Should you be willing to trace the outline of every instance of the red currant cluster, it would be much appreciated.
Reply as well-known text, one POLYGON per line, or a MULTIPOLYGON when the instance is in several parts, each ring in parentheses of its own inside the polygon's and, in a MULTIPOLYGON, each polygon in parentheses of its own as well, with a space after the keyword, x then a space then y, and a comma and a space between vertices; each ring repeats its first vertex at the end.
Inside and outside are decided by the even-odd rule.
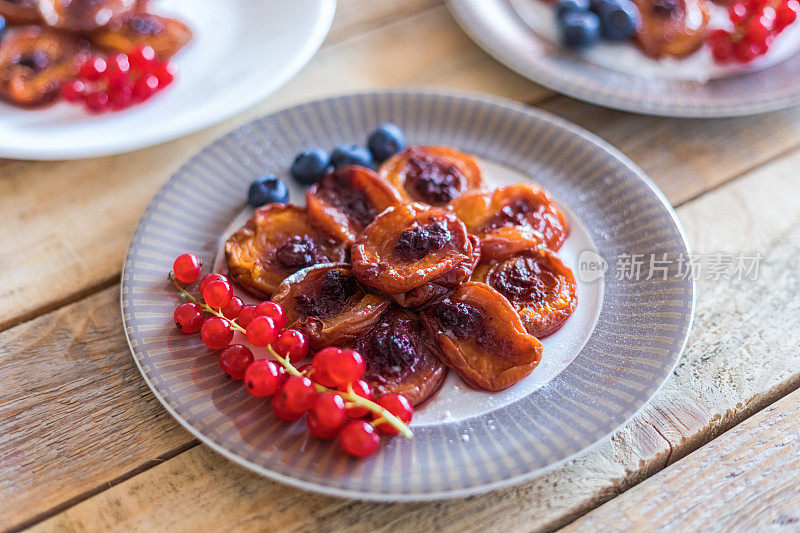
POLYGON ((298 368, 293 365, 309 354, 309 341, 301 331, 286 328, 286 316, 283 307, 269 300, 256 305, 245 305, 241 299, 234 295, 230 281, 224 276, 214 273, 202 277, 202 263, 193 254, 184 254, 175 259, 170 279, 189 301, 178 306, 173 314, 176 327, 185 334, 199 332, 204 343, 209 349, 220 350, 219 363, 222 370, 233 379, 242 380, 250 393, 259 398, 271 398, 271 408, 277 417, 286 421, 296 421, 305 414, 307 427, 313 435, 327 440, 337 437, 342 448, 354 457, 367 457, 378 449, 380 442, 379 433, 412 435, 407 426, 413 415, 413 408, 404 396, 392 393, 386 394, 375 400, 370 385, 362 379, 366 368, 364 358, 355 350, 327 347, 315 353, 311 363, 298 368), (231 344, 235 332, 243 333, 252 346, 265 349, 274 359, 255 359, 251 349, 241 344, 231 344), (191 284, 198 280, 202 301, 191 295, 181 284, 191 284))
POLYGON ((119 111, 147 100, 174 81, 174 71, 168 62, 158 60, 152 47, 146 45, 137 48, 128 54, 122 53, 113 54, 105 57, 91 55, 80 67, 77 78, 64 83, 61 88, 62 97, 69 103, 82 103, 89 112, 100 113, 107 111, 119 111))
POLYGON ((766 54, 776 36, 795 21, 800 11, 800 2, 796 0, 735 0, 728 8, 729 17, 734 26, 732 30, 719 29, 712 32, 708 39, 715 61, 722 64, 732 62, 747 63, 766 54))

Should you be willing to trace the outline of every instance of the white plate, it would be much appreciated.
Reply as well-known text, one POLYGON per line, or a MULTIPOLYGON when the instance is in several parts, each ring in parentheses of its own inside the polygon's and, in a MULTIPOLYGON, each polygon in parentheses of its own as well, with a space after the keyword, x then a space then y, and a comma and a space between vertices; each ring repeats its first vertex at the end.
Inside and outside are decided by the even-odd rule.
POLYGON ((196 131, 227 119, 262 100, 292 78, 311 58, 321 44, 331 26, 336 4, 336 0, 227 0, 223 2, 208 0, 165 0, 154 5, 154 12, 177 17, 188 24, 194 32, 194 40, 175 57, 176 82, 152 100, 124 111, 96 116, 89 115, 81 107, 64 103, 40 110, 24 110, 0 103, 0 157, 40 160, 89 158, 126 152, 158 144, 196 131))

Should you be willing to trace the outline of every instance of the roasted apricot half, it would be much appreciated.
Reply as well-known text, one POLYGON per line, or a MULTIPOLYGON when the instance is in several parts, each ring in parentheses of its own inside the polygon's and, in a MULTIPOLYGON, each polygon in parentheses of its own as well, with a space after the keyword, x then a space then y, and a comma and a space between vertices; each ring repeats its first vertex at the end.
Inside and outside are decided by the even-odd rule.
POLYGON ((35 24, 41 22, 41 16, 38 9, 38 4, 37 0, 0 0, 0 15, 10 24, 18 25, 35 24))
POLYGON ((27 107, 36 107, 46 105, 55 101, 58 96, 62 82, 76 74, 88 48, 88 44, 71 35, 32 25, 18 30, 0 43, 0 98, 18 106, 27 107))
POLYGON ((683 57, 693 53, 701 47, 706 40, 707 28, 710 18, 709 8, 705 0, 634 0, 640 12, 642 21, 636 33, 636 42, 645 54, 656 58, 668 56, 673 57, 683 57))
POLYGON ((360 232, 374 220, 376 216, 390 206, 402 203, 401 196, 395 188, 370 169, 357 166, 348 166, 328 173, 316 184, 308 190, 306 196, 307 210, 312 223, 329 233, 351 244, 360 232))
POLYGON ((558 250, 569 235, 569 228, 564 215, 544 190, 530 183, 521 183, 487 192, 477 191, 467 193, 451 202, 450 206, 467 227, 469 231, 480 239, 484 260, 507 256, 515 252, 543 245, 553 250, 558 250))
POLYGON ((414 405, 420 405, 429 399, 441 388, 447 373, 445 365, 441 362, 442 354, 433 336, 424 328, 418 315, 405 309, 394 306, 385 312, 370 330, 355 340, 352 347, 365 357, 367 367, 364 378, 378 394, 395 393, 402 394, 414 405))
POLYGON ((544 338, 558 331, 572 314, 577 306, 576 283, 572 271, 550 250, 539 248, 518 253, 497 261, 479 264, 473 275, 473 280, 486 283, 505 296, 517 311, 527 331, 538 338, 544 338))
POLYGON ((424 203, 435 206, 443 206, 467 191, 484 187, 480 166, 475 158, 453 148, 440 146, 415 146, 406 149, 393 156, 381 165, 379 174, 397 188, 406 200, 424 203))
POLYGON ((152 47, 160 59, 166 59, 172 56, 192 40, 193 34, 190 28, 180 21, 175 19, 163 17, 157 15, 135 11, 116 17, 104 28, 91 36, 92 43, 103 49, 118 52, 128 52, 138 47, 148 45, 152 47))
POLYGON ((355 241, 351 250, 353 269, 358 280, 363 284, 387 295, 403 307, 420 307, 442 297, 462 282, 468 280, 479 258, 479 246, 476 239, 471 238, 462 222, 452 212, 415 203, 408 203, 391 207, 378 216, 355 241))
POLYGON ((504 390, 531 373, 541 360, 542 346, 538 340, 527 332, 517 312, 508 300, 492 287, 480 282, 467 282, 462 285, 448 298, 422 311, 422 319, 427 329, 435 336, 447 365, 459 374, 463 380, 474 387, 492 391, 504 390))
POLYGON ((340 346, 345 344, 364 333, 378 321, 381 315, 389 307, 389 300, 381 296, 365 292, 358 284, 348 264, 331 264, 312 267, 300 271, 286 279, 278 288, 271 299, 282 306, 286 314, 289 327, 301 330, 308 336, 312 349, 317 350, 329 346, 340 346))
POLYGON ((47 25, 68 31, 81 32, 95 30, 108 24, 113 17, 132 11, 137 5, 136 0, 38 0, 38 6, 42 17, 47 25))
POLYGON ((312 226, 305 210, 292 204, 270 204, 257 210, 247 223, 227 239, 224 247, 231 278, 248 291, 257 296, 269 298, 285 278, 301 269, 321 263, 342 262, 346 256, 345 244, 312 226))

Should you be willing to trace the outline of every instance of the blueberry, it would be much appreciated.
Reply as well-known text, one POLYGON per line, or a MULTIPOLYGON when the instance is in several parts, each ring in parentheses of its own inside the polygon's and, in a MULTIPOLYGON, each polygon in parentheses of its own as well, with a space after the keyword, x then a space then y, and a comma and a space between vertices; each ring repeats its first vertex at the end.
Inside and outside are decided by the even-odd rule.
POLYGON ((563 16, 566 12, 574 10, 585 11, 589 9, 590 5, 590 0, 559 0, 556 6, 556 11, 559 18, 563 16))
POLYGON ((402 131, 397 125, 390 123, 383 123, 370 133, 368 137, 367 144, 369 150, 377 161, 384 161, 396 153, 405 148, 406 144, 404 135, 402 131))
POLYGON ((356 165, 369 168, 373 168, 373 160, 371 152, 364 146, 352 144, 345 144, 336 147, 332 152, 330 159, 335 169, 350 165, 356 165))
POLYGON ((599 14, 601 9, 605 6, 615 6, 618 4, 617 0, 590 0, 590 5, 589 9, 595 13, 599 14))
POLYGON ((330 159, 326 151, 320 148, 310 148, 297 155, 291 166, 291 176, 298 182, 305 185, 310 185, 315 183, 320 180, 325 173, 330 164, 330 159))
POLYGON ((559 21, 563 41, 566 46, 577 49, 586 48, 598 42, 600 35, 600 23, 598 15, 589 11, 578 11, 575 10, 566 12, 559 21))
POLYGON ((253 207, 257 208, 269 203, 284 203, 288 201, 289 197, 289 192, 284 182, 272 174, 268 174, 254 181, 250 186, 248 193, 248 201, 253 207))
POLYGON ((607 1, 600 5, 598 12, 600 20, 601 35, 608 40, 627 40, 634 34, 640 22, 640 14, 635 4, 629 0, 616 0, 615 4, 607 1))
POLYGON ((6 21, 4 17, 0 15, 0 40, 2 39, 6 25, 6 21))

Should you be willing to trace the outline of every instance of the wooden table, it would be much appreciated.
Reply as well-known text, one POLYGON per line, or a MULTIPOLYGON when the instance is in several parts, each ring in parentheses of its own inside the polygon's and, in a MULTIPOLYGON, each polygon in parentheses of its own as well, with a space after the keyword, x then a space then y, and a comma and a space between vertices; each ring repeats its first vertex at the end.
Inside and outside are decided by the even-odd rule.
POLYGON ((759 527, 800 528, 800 406, 800 319, 800 108, 754 117, 713 120, 686 120, 644 117, 599 108, 557 95, 520 77, 493 61, 462 33, 441 3, 435 0, 340 0, 334 27, 319 53, 292 82, 266 101, 227 123, 164 145, 121 156, 71 162, 0 161, 0 524, 4 529, 140 529, 198 530, 232 528, 267 531, 344 530, 547 530, 565 526, 578 530, 759 527), (138 219, 154 193, 183 162, 213 139, 249 119, 294 103, 345 92, 386 88, 402 85, 435 85, 488 92, 526 102, 572 120, 618 146, 655 180, 675 206, 696 252, 762 253, 757 281, 700 281, 697 315, 686 352, 673 376, 640 415, 611 438, 580 457, 520 486, 458 501, 377 505, 304 493, 253 475, 200 445, 157 402, 135 368, 121 326, 118 283, 123 256, 138 219))

